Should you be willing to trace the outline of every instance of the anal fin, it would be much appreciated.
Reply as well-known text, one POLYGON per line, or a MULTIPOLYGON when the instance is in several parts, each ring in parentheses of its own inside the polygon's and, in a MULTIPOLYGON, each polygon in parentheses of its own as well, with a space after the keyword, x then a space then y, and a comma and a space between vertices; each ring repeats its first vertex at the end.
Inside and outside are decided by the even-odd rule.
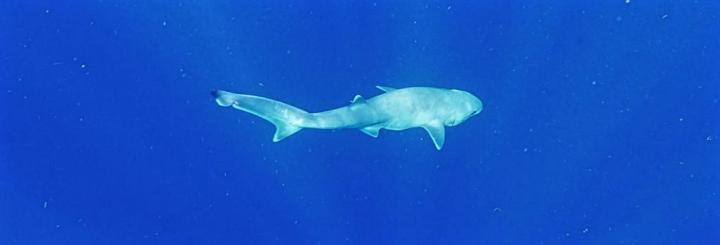
POLYGON ((372 137, 377 138, 379 134, 379 129, 380 131, 381 127, 373 126, 369 126, 367 127, 359 129, 364 133, 372 137))

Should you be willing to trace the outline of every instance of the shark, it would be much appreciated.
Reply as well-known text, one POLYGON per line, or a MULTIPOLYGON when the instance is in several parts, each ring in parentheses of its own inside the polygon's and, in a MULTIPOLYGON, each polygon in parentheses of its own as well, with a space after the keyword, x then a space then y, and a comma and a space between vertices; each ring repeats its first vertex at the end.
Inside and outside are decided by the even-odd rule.
POLYGON ((384 86, 375 86, 384 92, 367 100, 362 95, 357 95, 351 100, 349 105, 324 111, 312 113, 273 99, 253 95, 241 94, 220 90, 213 90, 211 94, 219 106, 230 107, 253 114, 275 125, 276 129, 272 142, 278 142, 296 133, 304 128, 321 129, 358 129, 369 136, 377 138, 381 129, 398 131, 414 128, 422 128, 426 130, 433 142, 437 150, 443 149, 445 141, 445 127, 452 127, 460 124, 483 110, 483 104, 481 100, 472 94, 463 90, 428 87, 418 87, 396 88, 384 86))

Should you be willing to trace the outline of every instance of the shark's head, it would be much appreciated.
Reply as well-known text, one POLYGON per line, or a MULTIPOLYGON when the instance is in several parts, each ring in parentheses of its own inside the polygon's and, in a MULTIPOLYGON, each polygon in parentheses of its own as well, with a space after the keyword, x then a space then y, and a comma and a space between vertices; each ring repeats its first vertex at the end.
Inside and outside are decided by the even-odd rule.
POLYGON ((483 110, 483 104, 480 99, 473 95, 467 92, 459 90, 451 89, 450 92, 453 93, 452 100, 453 105, 453 109, 445 122, 444 121, 445 126, 454 126, 459 124, 463 122, 469 118, 479 113, 483 110))

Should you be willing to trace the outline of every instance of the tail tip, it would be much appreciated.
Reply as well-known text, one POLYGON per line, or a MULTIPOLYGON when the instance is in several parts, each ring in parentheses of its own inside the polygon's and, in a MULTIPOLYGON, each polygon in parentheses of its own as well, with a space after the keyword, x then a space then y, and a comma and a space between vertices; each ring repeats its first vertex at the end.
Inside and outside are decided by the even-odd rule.
POLYGON ((219 96, 219 90, 215 89, 214 89, 210 91, 210 95, 214 98, 218 98, 219 96))

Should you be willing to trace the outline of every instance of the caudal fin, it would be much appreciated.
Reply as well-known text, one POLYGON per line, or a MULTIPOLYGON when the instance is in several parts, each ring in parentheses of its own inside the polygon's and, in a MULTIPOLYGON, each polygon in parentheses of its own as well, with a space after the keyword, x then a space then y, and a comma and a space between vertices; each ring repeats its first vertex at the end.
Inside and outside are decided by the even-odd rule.
POLYGON ((231 106, 239 110, 245 111, 267 120, 275 125, 276 131, 273 138, 273 142, 277 142, 301 130, 303 124, 307 122, 310 114, 300 109, 284 103, 270 99, 262 97, 250 95, 238 94, 220 90, 215 90, 210 93, 215 99, 216 103, 221 106, 227 107, 231 106))

